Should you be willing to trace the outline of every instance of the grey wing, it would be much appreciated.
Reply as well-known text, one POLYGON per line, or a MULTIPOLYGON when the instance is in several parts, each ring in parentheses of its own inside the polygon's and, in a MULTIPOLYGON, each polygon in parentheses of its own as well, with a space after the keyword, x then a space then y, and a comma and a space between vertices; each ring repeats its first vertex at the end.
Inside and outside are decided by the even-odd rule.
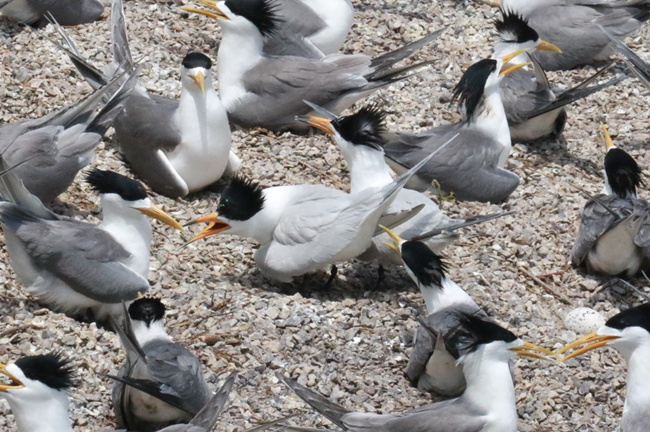
POLYGON ((624 61, 625 61, 629 68, 642 82, 646 87, 650 88, 650 66, 630 49, 620 40, 607 30, 601 27, 604 32, 613 43, 617 51, 625 57, 624 61))
POLYGON ((198 413, 205 405, 212 395, 205 381, 201 365, 197 358, 183 346, 165 341, 161 343, 154 341, 143 346, 149 371, 158 382, 162 384, 162 392, 174 392, 191 408, 194 414, 198 413))
MULTIPOLYGON (((581 221, 578 233, 572 252, 571 261, 572 265, 578 267, 583 263, 589 252, 599 238, 616 223, 617 220, 613 214, 607 210, 600 204, 593 200, 589 200, 586 204, 581 215, 581 221)), ((634 211, 633 206, 630 202, 614 196, 599 194, 595 198, 615 212, 625 216, 630 214, 634 211)))
POLYGON ((147 94, 142 91, 137 91, 132 94, 126 102, 122 113, 115 119, 114 126, 120 149, 137 175, 141 178, 155 191, 170 197, 179 197, 187 194, 185 182, 179 177, 169 163, 164 153, 172 151, 181 143, 181 137, 179 131, 175 128, 173 118, 178 106, 178 101, 171 99, 147 94))
POLYGON ((527 113, 535 111, 551 103, 555 100, 555 95, 548 87, 538 86, 534 73, 527 70, 521 69, 509 75, 504 78, 500 86, 503 104, 506 112, 509 123, 520 123, 528 119, 527 113))
POLYGON ((326 56, 312 43, 308 40, 300 36, 297 36, 293 33, 289 33, 283 30, 278 34, 272 36, 264 41, 263 51, 266 56, 293 56, 304 57, 314 59, 321 59, 326 56))
POLYGON ((50 12, 57 22, 64 26, 73 26, 81 24, 93 22, 99 18, 103 12, 104 8, 103 4, 97 0, 39 0, 31 2, 42 14, 50 12))
POLYGON ((281 0, 277 2, 277 10, 282 19, 282 31, 291 34, 298 35, 304 38, 308 37, 320 31, 326 27, 326 23, 319 17, 317 13, 303 2, 299 0, 281 0))
POLYGON ((92 225, 75 221, 44 221, 32 217, 13 204, 0 202, 0 218, 5 228, 13 231, 22 243, 28 255, 34 262, 37 267, 42 268, 63 281, 72 289, 94 300, 105 303, 117 303, 137 298, 138 293, 146 292, 149 286, 146 279, 126 266, 123 262, 130 258, 130 254, 106 232, 92 225))
POLYGON ((406 373, 409 380, 416 384, 419 377, 425 372, 427 364, 435 348, 435 342, 428 331, 421 326, 420 326, 416 333, 415 343, 407 365, 406 373))
POLYGON ((638 199, 633 201, 634 212, 640 214, 644 214, 644 220, 640 228, 635 237, 634 241, 637 246, 644 248, 648 248, 650 245, 650 204, 643 200, 638 199))
POLYGON ((386 135, 389 140, 384 147, 386 156, 404 167, 411 167, 433 152, 453 136, 460 132, 460 135, 422 168, 417 174, 421 179, 425 179, 430 185, 433 180, 438 182, 441 189, 447 192, 453 192, 457 200, 501 203, 519 186, 519 177, 513 173, 497 166, 502 147, 495 141, 476 131, 459 129, 456 125, 446 125, 418 135, 399 133, 386 135))

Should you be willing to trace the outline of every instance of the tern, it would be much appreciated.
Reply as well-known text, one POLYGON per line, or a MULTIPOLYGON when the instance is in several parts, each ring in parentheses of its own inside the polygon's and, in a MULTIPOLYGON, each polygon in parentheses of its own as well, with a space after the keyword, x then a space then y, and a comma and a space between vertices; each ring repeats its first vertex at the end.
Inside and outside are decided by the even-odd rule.
POLYGON ((617 350, 626 361, 628 366, 627 391, 621 423, 620 432, 646 432, 650 423, 650 390, 647 385, 650 380, 650 304, 646 303, 626 310, 612 317, 600 329, 569 344, 559 350, 556 354, 562 354, 574 348, 582 347, 563 358, 563 362, 600 347, 609 346, 617 350))
POLYGON ((184 7, 180 8, 217 19, 223 33, 217 56, 219 90, 230 121, 241 128, 253 128, 260 127, 275 131, 289 130, 298 133, 306 133, 310 128, 295 117, 310 114, 310 108, 302 102, 308 100, 335 113, 339 113, 360 99, 391 83, 412 76, 411 72, 430 63, 426 62, 395 69, 394 64, 410 55, 439 36, 443 29, 394 51, 373 59, 364 55, 352 55, 334 54, 319 58, 313 58, 285 55, 265 55, 263 42, 278 32, 281 25, 274 0, 230 0, 224 1, 200 0, 212 10, 184 7))
POLYGON ((425 244, 419 241, 407 241, 387 228, 386 233, 392 238, 392 242, 387 244, 403 262, 405 270, 420 290, 425 301, 427 317, 417 330, 414 347, 407 366, 407 376, 422 392, 433 392, 445 396, 459 396, 465 389, 466 384, 462 367, 456 363, 457 359, 447 349, 447 338, 459 324, 459 312, 474 315, 488 321, 487 315, 466 292, 446 275, 446 266, 442 259, 425 244))
POLYGON ((5 1, 0 1, 0 12, 12 20, 38 28, 43 27, 49 22, 46 16, 48 13, 61 24, 67 26, 73 26, 93 22, 99 19, 104 10, 104 6, 100 0, 7 0, 5 1))
POLYGON ((650 207, 646 201, 638 198, 637 189, 642 183, 640 167, 628 153, 614 145, 606 127, 601 125, 607 149, 604 162, 605 170, 605 178, 603 190, 597 196, 590 198, 582 212, 579 231, 572 251, 571 262, 575 267, 585 266, 588 272, 615 276, 622 275, 630 278, 639 271, 650 248, 650 207))
MULTIPOLYGON (((336 116, 313 104, 312 108, 324 117, 311 116, 303 118, 308 124, 332 136, 345 159, 350 171, 350 193, 358 193, 365 189, 384 187, 393 181, 390 168, 386 162, 383 148, 385 129, 385 113, 377 107, 367 106, 350 116, 336 116)), ((402 189, 389 207, 388 213, 398 213, 419 206, 424 206, 420 212, 396 228, 397 234, 408 239, 425 235, 435 229, 446 228, 442 233, 426 238, 425 242, 435 253, 439 253, 459 236, 454 232, 463 227, 485 222, 501 215, 499 214, 473 217, 465 219, 453 219, 444 214, 435 202, 420 192, 408 189, 402 189)), ((380 266, 402 264, 401 260, 385 243, 390 239, 386 233, 373 238, 371 247, 357 258, 364 261, 378 261, 380 266)))
POLYGON ((599 27, 600 25, 617 37, 623 37, 637 30, 650 16, 650 2, 646 0, 624 0, 620 1, 600 0, 501 0, 501 9, 519 13, 528 20, 530 25, 544 39, 559 47, 563 53, 537 53, 536 57, 545 71, 572 69, 584 65, 594 64, 607 60, 613 52, 609 46, 609 40, 599 27))
POLYGON ((387 134, 384 148, 390 167, 398 173, 420 161, 452 136, 458 133, 458 138, 418 173, 416 178, 422 182, 415 187, 419 189, 431 188, 434 182, 443 192, 452 193, 457 200, 499 203, 505 200, 519 186, 519 176, 503 168, 512 145, 506 116, 501 99, 499 85, 503 77, 528 64, 523 63, 502 69, 503 65, 524 51, 520 50, 509 54, 502 59, 487 59, 479 61, 468 68, 454 90, 453 95, 465 108, 465 116, 461 122, 442 126, 417 134, 399 132, 387 134))
POLYGON ((152 237, 148 216, 178 229, 184 229, 173 218, 151 203, 142 184, 117 173, 95 169, 86 178, 93 189, 100 193, 103 220, 100 226, 58 216, 46 209, 38 199, 25 190, 20 181, 10 172, 4 175, 0 182, 0 195, 12 201, 0 201, 0 217, 7 249, 17 279, 27 291, 52 310, 87 319, 101 321, 121 312, 121 302, 134 300, 148 289, 149 253, 152 237))
MULTIPOLYGON (((0 383, 0 396, 8 401, 17 425, 18 432, 73 432, 72 425, 69 415, 69 398, 67 392, 79 383, 70 360, 57 353, 49 354, 24 357, 7 366, 0 364, 0 374, 8 379, 10 383, 0 383)), ((223 385, 198 414, 186 424, 170 426, 159 430, 163 432, 210 432, 214 427, 227 401, 237 373, 232 373, 226 380, 223 385)), ((102 432, 126 432, 124 431, 105 431, 102 432)))
POLYGON ((117 377, 110 377, 116 380, 113 390, 113 403, 118 426, 142 432, 156 431, 164 427, 190 421, 208 402, 213 396, 205 380, 200 362, 189 350, 173 341, 164 328, 165 305, 157 298, 140 298, 129 305, 124 330, 116 320, 112 326, 117 330, 127 355, 126 365, 120 370, 117 377), (137 389, 144 389, 146 393, 137 389))
MULTIPOLYGON (((172 198, 181 197, 200 190, 216 182, 224 175, 233 175, 239 168, 242 162, 231 150, 231 133, 226 112, 212 84, 211 60, 202 53, 189 53, 183 60, 181 66, 181 97, 177 100, 150 94, 141 86, 136 86, 132 94, 125 102, 123 112, 115 119, 114 126, 116 137, 121 150, 135 173, 156 192, 172 198)), ((128 44, 124 14, 121 0, 113 0, 112 14, 113 62, 104 73, 96 69, 85 60, 61 27, 57 27, 63 39, 62 47, 91 86, 97 87, 124 68, 129 71, 133 64, 128 44)))
POLYGON ((13 172, 21 179, 28 190, 46 204, 68 189, 78 172, 93 160, 96 147, 100 144, 102 138, 111 125, 114 119, 122 110, 125 99, 128 98, 136 81, 135 71, 122 82, 124 73, 80 101, 45 117, 6 125, 0 128, 0 152, 9 165, 15 165, 28 160, 13 172))
POLYGON ((552 89, 544 71, 533 54, 537 51, 561 53, 559 48, 541 39, 535 30, 528 25, 528 20, 516 13, 502 10, 502 17, 495 22, 500 40, 495 47, 493 58, 498 58, 521 49, 527 49, 526 53, 521 54, 510 61, 514 64, 531 61, 533 65, 524 67, 505 77, 501 83, 502 100, 509 124, 512 141, 527 143, 550 137, 558 137, 564 129, 567 117, 565 106, 621 81, 624 77, 610 79, 603 84, 589 85, 604 73, 612 64, 600 70, 578 85, 568 90, 560 92, 552 89))
POLYGON ((356 258, 368 249, 382 217, 399 192, 414 173, 437 153, 433 153, 385 187, 365 189, 357 193, 349 193, 319 185, 302 185, 280 186, 263 189, 256 183, 240 177, 235 177, 222 194, 216 213, 201 217, 187 224, 210 223, 207 227, 191 239, 189 243, 221 232, 253 239, 261 245, 255 254, 256 265, 265 276, 284 282, 291 282, 293 277, 318 270, 330 265, 356 258))
POLYGON ((275 375, 307 403, 343 430, 357 432, 372 430, 398 432, 517 432, 517 418, 515 392, 508 361, 516 355, 537 358, 546 358, 540 354, 553 354, 546 349, 520 339, 511 332, 495 323, 487 321, 473 315, 461 313, 459 317, 460 324, 448 340, 448 348, 457 355, 467 380, 467 389, 461 397, 442 402, 426 405, 400 414, 378 414, 351 412, 279 373, 275 375))

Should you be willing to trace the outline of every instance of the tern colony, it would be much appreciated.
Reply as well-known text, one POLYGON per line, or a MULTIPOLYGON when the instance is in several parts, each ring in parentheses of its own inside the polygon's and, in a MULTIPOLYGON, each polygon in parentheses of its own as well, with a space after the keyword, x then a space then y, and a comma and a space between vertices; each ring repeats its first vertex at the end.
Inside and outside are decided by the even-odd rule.
MULTIPOLYGON (((499 204, 505 202, 522 181, 506 164, 514 141, 538 146, 562 134, 569 112, 568 104, 624 80, 628 71, 650 88, 650 68, 621 40, 650 18, 648 0, 502 0, 492 56, 469 65, 453 90, 452 99, 462 108, 463 120, 420 132, 388 129, 384 108, 368 104, 341 114, 376 91, 435 66, 435 60, 398 65, 446 33, 439 28, 420 39, 377 57, 339 52, 354 21, 350 0, 198 0, 202 7, 184 6, 180 9, 215 19, 222 29, 215 63, 207 53, 189 52, 180 65, 181 95, 177 100, 150 93, 139 80, 140 68, 130 53, 123 1, 113 0, 110 10, 112 62, 98 66, 89 62, 63 27, 93 22, 106 11, 98 0, 1 0, 2 16, 36 28, 53 25, 58 36, 52 40, 70 59, 95 92, 43 117, 0 127, 0 216, 5 244, 16 279, 36 303, 86 322, 95 322, 117 332, 127 359, 114 379, 112 397, 117 427, 131 431, 206 432, 215 427, 237 375, 233 372, 215 393, 204 377, 204 366, 188 348, 175 342, 164 328, 165 302, 147 295, 152 230, 148 216, 182 231, 183 225, 154 205, 143 183, 113 172, 90 168, 82 177, 101 198, 102 224, 94 225, 55 213, 48 207, 93 160, 96 148, 109 129, 133 172, 154 192, 177 199, 223 183, 214 213, 200 216, 184 225, 208 223, 190 242, 214 235, 235 235, 258 243, 254 262, 266 278, 288 283, 307 273, 332 268, 325 289, 336 279, 336 265, 353 259, 378 263, 381 275, 385 266, 401 266, 421 292, 426 307, 404 375, 420 390, 446 399, 407 412, 383 414, 350 411, 279 372, 278 377, 304 401, 340 428, 353 431, 512 432, 517 430, 516 398, 510 361, 515 355, 544 359, 569 359, 604 345, 617 349, 628 363, 627 395, 620 425, 622 432, 647 432, 650 416, 650 304, 641 304, 614 315, 602 327, 554 352, 523 340, 497 322, 508 318, 491 316, 458 284, 450 279, 442 251, 462 235, 462 228, 511 214, 506 212, 457 218, 445 214, 432 197, 499 204), (230 149, 232 127, 302 134, 319 130, 332 137, 350 170, 349 192, 315 184, 264 186, 238 173, 247 164, 230 149), (575 87, 559 92, 544 71, 570 69, 592 64, 602 65, 592 77, 575 87), (609 60, 616 51, 623 62, 609 60), (213 72, 218 79, 218 94, 213 85, 213 72)), ((637 161, 615 144, 602 124, 605 147, 602 193, 587 198, 570 262, 580 271, 605 277, 632 277, 647 268, 650 256, 650 206, 638 193, 644 182, 637 161)), ((78 384, 72 360, 55 346, 53 352, 27 356, 0 367, 0 394, 9 402, 19 432, 71 432, 67 391, 78 384)), ((286 417, 255 428, 292 428, 286 417)), ((198 32, 202 21, 190 20, 198 32)))

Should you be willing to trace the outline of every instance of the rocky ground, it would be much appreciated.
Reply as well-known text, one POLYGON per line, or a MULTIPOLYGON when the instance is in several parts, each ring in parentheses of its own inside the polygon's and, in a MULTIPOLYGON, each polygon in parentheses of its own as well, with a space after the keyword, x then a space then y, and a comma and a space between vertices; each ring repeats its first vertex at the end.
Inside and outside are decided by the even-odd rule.
MULTIPOLYGON (((293 424, 326 428, 329 423, 306 407, 273 376, 281 370, 350 409, 382 413, 400 412, 432 401, 409 386, 404 375, 417 315, 423 312, 422 297, 401 268, 390 268, 380 289, 374 289, 377 267, 355 261, 340 266, 339 276, 330 290, 321 290, 325 274, 307 276, 287 285, 262 278, 252 259, 256 244, 230 236, 216 237, 178 249, 193 233, 180 234, 156 223, 151 258, 151 294, 162 297, 169 310, 166 326, 175 340, 189 347, 202 361, 214 389, 233 369, 241 372, 219 430, 237 430, 292 412, 300 412, 293 424)), ((465 231, 462 240, 445 251, 451 276, 502 324, 523 338, 555 350, 577 336, 564 326, 563 316, 577 306, 591 306, 608 317, 640 300, 620 286, 599 289, 601 281, 586 277, 567 265, 584 201, 575 186, 595 194, 601 189, 604 146, 598 134, 599 122, 607 122, 616 143, 632 154, 643 168, 650 165, 644 146, 648 136, 649 93, 632 79, 571 106, 564 139, 514 148, 506 165, 524 180, 505 205, 495 206, 444 201, 441 206, 451 217, 513 209, 514 215, 465 231)), ((455 1, 355 0, 356 20, 344 50, 350 53, 381 54, 447 25, 450 29, 418 58, 436 62, 418 77, 392 86, 372 98, 387 110, 390 129, 414 130, 460 119, 458 112, 448 104, 452 87, 468 65, 489 55, 495 40, 492 21, 496 11, 489 6, 455 1)), ((111 382, 100 375, 117 371, 124 359, 116 335, 42 308, 20 288, 4 250, 0 262, 0 362, 58 349, 75 359, 82 382, 71 394, 74 429, 80 432, 114 427, 110 395, 111 382)), ((620 419, 625 392, 625 366, 618 354, 605 348, 564 364, 521 358, 516 365, 516 392, 520 431, 614 431, 620 419)), ((80 99, 90 91, 67 58, 45 36, 54 37, 51 27, 35 34, 0 17, 0 122, 10 122, 39 117, 80 99)), ((194 49, 208 53, 215 59, 220 33, 216 24, 203 17, 182 15, 174 1, 126 1, 125 5, 133 55, 143 63, 142 81, 148 90, 167 96, 179 96, 178 67, 183 56, 194 49)), ((322 136, 304 137, 255 131, 234 133, 234 147, 244 163, 242 171, 267 186, 318 182, 346 190, 348 178, 344 162, 334 145, 322 136)), ((68 29, 81 50, 100 67, 111 59, 108 18, 90 25, 68 29)), ((80 176, 54 207, 81 220, 97 223, 97 198, 80 176)), ((154 201, 182 222, 214 210, 218 197, 205 193, 174 201, 154 194, 154 201)), ((99 149, 94 166, 129 173, 109 135, 99 149)), ((553 83, 564 88, 590 75, 593 68, 549 75, 553 83)), ((650 56, 643 42, 650 34, 647 27, 626 41, 647 60, 650 56)), ((0 430, 15 431, 15 423, 6 402, 0 403, 0 430)))

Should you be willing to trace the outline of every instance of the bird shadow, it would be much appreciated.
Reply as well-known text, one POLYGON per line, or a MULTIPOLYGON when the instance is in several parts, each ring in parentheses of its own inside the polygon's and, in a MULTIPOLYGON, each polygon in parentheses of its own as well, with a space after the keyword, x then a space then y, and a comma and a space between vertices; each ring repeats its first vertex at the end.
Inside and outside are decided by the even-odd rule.
POLYGON ((566 141, 562 135, 560 137, 550 140, 551 139, 542 140, 527 144, 523 144, 526 148, 526 153, 538 156, 547 163, 562 166, 568 163, 589 174, 596 175, 600 175, 602 168, 600 164, 589 159, 585 159, 574 154, 568 150, 566 141))

